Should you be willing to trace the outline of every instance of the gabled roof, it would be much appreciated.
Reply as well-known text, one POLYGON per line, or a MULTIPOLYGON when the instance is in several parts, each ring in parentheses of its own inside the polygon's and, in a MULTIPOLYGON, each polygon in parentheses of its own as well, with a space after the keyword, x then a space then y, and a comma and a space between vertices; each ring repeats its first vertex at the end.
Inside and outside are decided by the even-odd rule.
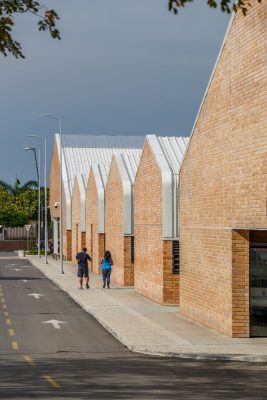
POLYGON ((109 165, 105 164, 99 164, 93 163, 90 170, 90 174, 93 173, 96 185, 98 197, 98 232, 100 233, 104 233, 105 231, 105 188, 106 186, 109 169, 109 165))
MULTIPOLYGON (((100 136, 86 135, 82 136, 76 135, 62 135, 63 152, 62 163, 62 173, 66 202, 66 223, 67 229, 71 229, 71 200, 75 176, 80 174, 84 175, 88 174, 92 164, 96 163, 100 165, 110 165, 113 154, 120 152, 128 154, 132 154, 135 149, 143 147, 144 140, 144 136, 100 136)), ((59 134, 55 134, 55 140, 58 151, 58 155, 60 158, 60 139, 59 134)))
POLYGON ((158 137, 155 135, 147 135, 145 143, 149 145, 156 161, 161 172, 162 180, 163 208, 163 238, 174 238, 178 237, 178 217, 177 213, 178 207, 178 187, 179 173, 189 141, 189 137, 158 137))
POLYGON ((133 226, 133 187, 136 175, 140 161, 142 150, 137 150, 132 154, 115 154, 114 159, 117 165, 122 184, 123 190, 124 226, 124 234, 129 235, 133 234, 134 227, 133 226))
POLYGON ((77 181, 78 186, 80 195, 80 228, 81 232, 85 232, 86 228, 86 216, 85 212, 86 208, 86 193, 87 179, 88 179, 87 175, 83 174, 77 174, 75 178, 77 181))

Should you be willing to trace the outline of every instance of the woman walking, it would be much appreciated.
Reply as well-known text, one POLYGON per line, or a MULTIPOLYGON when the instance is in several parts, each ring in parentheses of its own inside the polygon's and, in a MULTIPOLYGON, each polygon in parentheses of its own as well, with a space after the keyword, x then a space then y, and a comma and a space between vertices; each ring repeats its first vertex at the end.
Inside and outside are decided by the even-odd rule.
POLYGON ((107 288, 110 288, 110 282, 111 268, 113 264, 113 262, 110 251, 106 250, 104 254, 104 257, 101 262, 100 268, 102 269, 103 283, 103 288, 105 288, 107 283, 107 288))

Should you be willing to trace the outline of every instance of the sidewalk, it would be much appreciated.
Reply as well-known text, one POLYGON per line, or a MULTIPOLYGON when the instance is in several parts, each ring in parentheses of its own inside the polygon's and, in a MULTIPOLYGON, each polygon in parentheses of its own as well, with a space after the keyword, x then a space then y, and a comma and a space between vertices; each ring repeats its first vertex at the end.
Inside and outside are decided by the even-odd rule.
POLYGON ((202 359, 233 360, 257 362, 267 362, 267 338, 232 339, 228 337, 185 318, 179 315, 179 306, 162 306, 134 293, 133 288, 123 288, 112 284, 111 290, 103 289, 101 277, 90 273, 90 289, 82 291, 78 289, 77 267, 69 262, 64 262, 64 275, 60 274, 59 262, 49 258, 49 264, 45 265, 43 257, 39 260, 36 256, 28 256, 29 261, 41 271, 53 282, 64 291, 85 310, 95 318, 100 324, 129 349, 134 352, 171 357, 202 359))

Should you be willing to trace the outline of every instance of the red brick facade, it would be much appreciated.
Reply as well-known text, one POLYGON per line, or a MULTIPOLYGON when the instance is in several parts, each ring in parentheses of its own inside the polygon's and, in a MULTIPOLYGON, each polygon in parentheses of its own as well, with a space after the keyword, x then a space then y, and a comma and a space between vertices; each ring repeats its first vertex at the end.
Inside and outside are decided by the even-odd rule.
POLYGON ((181 276, 180 301, 182 314, 228 335, 236 337, 247 337, 249 333, 249 282, 248 229, 267 229, 266 203, 267 193, 267 139, 266 120, 267 98, 266 84, 267 74, 266 52, 267 18, 267 6, 253 1, 246 18, 240 12, 235 16, 198 117, 187 153, 180 174, 180 230, 181 276), (246 229, 242 234, 241 228, 246 229))
POLYGON ((123 197, 123 189, 121 179, 115 159, 113 158, 108 178, 106 189, 105 220, 105 234, 106 249, 111 252, 114 263, 112 271, 112 280, 120 285, 131 286, 134 284, 134 275, 133 270, 134 266, 131 260, 131 238, 124 235, 124 220, 123 197))
POLYGON ((82 247, 86 246, 85 245, 85 233, 81 231, 81 203, 80 192, 78 183, 77 178, 75 178, 72 199, 72 253, 71 251, 72 257, 71 256, 72 262, 76 264, 76 258, 77 252, 81 251, 82 247))
POLYGON ((98 193, 93 170, 91 169, 89 176, 86 197, 86 246, 92 258, 91 267, 92 272, 96 274, 100 274, 101 272, 99 266, 103 257, 105 249, 105 233, 99 233, 98 220, 98 193))
POLYGON ((179 301, 179 275, 173 275, 172 270, 172 240, 163 241, 163 216, 162 179, 160 170, 148 143, 146 143, 141 159, 135 182, 134 207, 135 256, 134 279, 136 292, 162 304, 177 304, 179 301))

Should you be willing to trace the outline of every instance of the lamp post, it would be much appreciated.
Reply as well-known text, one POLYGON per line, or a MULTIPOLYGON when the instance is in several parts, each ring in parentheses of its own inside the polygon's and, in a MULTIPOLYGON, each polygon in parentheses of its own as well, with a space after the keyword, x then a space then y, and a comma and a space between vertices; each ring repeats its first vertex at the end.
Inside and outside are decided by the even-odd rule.
POLYGON ((51 114, 42 114, 42 116, 51 118, 58 121, 59 125, 59 129, 60 147, 60 181, 59 186, 60 197, 59 201, 60 209, 60 265, 61 273, 64 274, 63 257, 63 224, 62 217, 63 219, 62 199, 63 195, 62 190, 62 159, 63 155, 62 146, 62 119, 51 114))
POLYGON ((46 158, 47 150, 47 142, 46 138, 38 135, 27 135, 27 137, 37 138, 43 140, 44 142, 44 179, 45 199, 45 264, 47 264, 47 257, 48 239, 47 218, 47 171, 47 162, 46 158))
POLYGON ((29 146, 25 147, 26 152, 28 150, 30 150, 34 152, 37 174, 38 180, 38 258, 40 258, 40 233, 41 215, 41 202, 40 183, 40 149, 32 146, 29 146), (38 150, 38 163, 37 165, 36 150, 38 150))

